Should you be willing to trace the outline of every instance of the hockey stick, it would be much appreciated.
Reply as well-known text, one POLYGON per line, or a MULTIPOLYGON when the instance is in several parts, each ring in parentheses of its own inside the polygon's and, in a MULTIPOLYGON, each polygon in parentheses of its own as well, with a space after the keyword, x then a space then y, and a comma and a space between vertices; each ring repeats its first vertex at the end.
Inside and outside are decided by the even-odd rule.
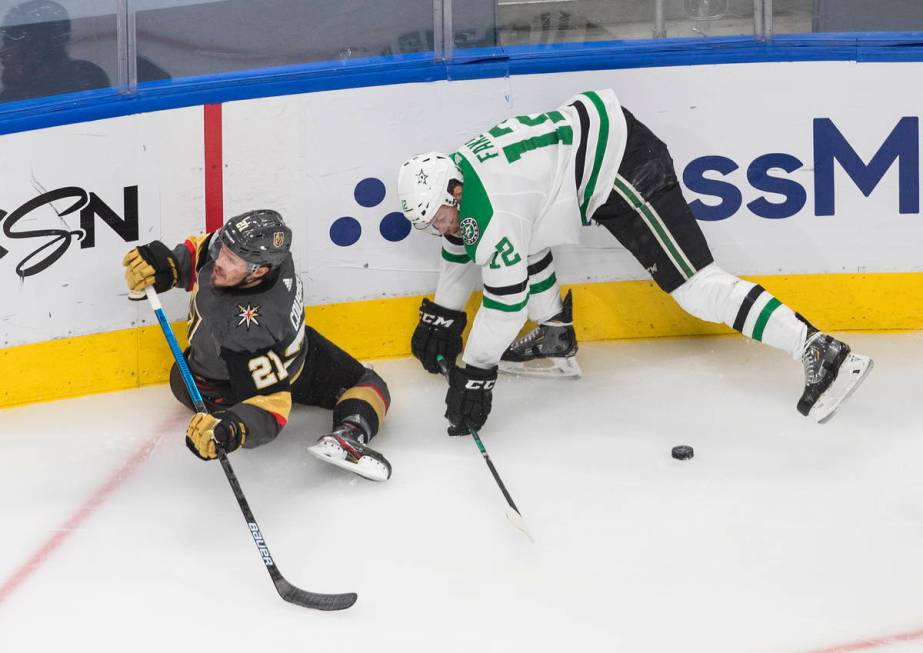
MULTIPOLYGON (((264 538, 246 499, 232 467, 223 448, 218 444, 217 451, 219 460, 241 510, 257 548, 279 594, 284 600, 303 607, 324 610, 341 610, 351 607, 357 599, 357 593, 331 594, 323 594, 308 592, 294 586, 285 579, 276 566, 264 538)), ((146 295, 155 314, 177 364, 181 372, 188 392, 193 402, 197 412, 208 412, 166 317, 156 291, 150 286, 145 289, 146 295)))
MULTIPOLYGON (((482 442, 477 431, 470 427, 470 431, 473 439, 488 467, 493 477, 503 494, 510 508, 506 513, 507 517, 515 527, 521 531, 528 537, 530 541, 534 542, 534 539, 529 531, 521 514, 499 475, 482 442)), ((437 355, 436 360, 444 377, 449 381, 449 368, 446 359, 441 355, 437 355)))

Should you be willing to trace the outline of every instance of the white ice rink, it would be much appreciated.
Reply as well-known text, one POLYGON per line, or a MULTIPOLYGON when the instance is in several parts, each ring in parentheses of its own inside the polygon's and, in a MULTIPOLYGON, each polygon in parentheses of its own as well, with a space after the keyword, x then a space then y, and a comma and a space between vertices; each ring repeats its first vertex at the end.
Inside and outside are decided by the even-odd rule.
POLYGON ((920 426, 922 334, 844 334, 854 349, 877 360, 867 382, 828 425, 815 425, 794 411, 802 382, 802 367, 777 351, 733 337, 647 340, 583 345, 579 355, 585 376, 578 382, 501 378, 483 441, 537 540, 533 545, 505 520, 503 499, 471 438, 447 438, 442 414, 445 382, 408 359, 379 361, 375 367, 390 384, 394 405, 375 444, 391 459, 395 475, 385 484, 370 483, 312 458, 304 450, 330 424, 328 411, 298 407, 280 439, 262 448, 234 453, 230 457, 280 570, 293 584, 317 592, 359 592, 358 603, 343 613, 316 612, 287 604, 275 593, 219 464, 199 462, 182 444, 187 414, 163 386, 0 411, 0 498, 4 528, 0 546, 0 652, 212 651, 421 652, 829 653, 923 651, 923 430, 920 426), (669 449, 679 443, 695 446, 693 461, 674 461, 669 449))

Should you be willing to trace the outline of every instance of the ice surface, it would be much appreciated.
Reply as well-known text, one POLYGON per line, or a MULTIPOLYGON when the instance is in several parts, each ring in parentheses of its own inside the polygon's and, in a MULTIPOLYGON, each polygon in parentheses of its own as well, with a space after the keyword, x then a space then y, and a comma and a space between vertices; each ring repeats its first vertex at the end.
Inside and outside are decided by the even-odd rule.
POLYGON ((310 457, 304 448, 329 426, 329 411, 299 407, 277 442, 230 456, 278 566, 289 581, 312 592, 359 592, 358 604, 344 613, 318 613, 284 603, 275 593, 218 463, 199 462, 182 444, 187 414, 163 386, 0 411, 0 493, 5 536, 0 541, 0 651, 66 651, 79 644, 95 651, 276 651, 527 652, 838 653, 850 650, 921 651, 923 647, 923 561, 923 435, 920 423, 921 334, 845 334, 853 349, 877 359, 869 379, 829 425, 815 425, 794 410, 802 385, 802 367, 777 351, 732 336, 585 344, 579 355, 584 374, 580 381, 501 378, 482 439, 537 541, 533 545, 504 518, 505 502, 471 439, 445 436, 443 378, 427 374, 411 359, 378 361, 375 368, 390 384, 394 405, 375 444, 391 460, 395 475, 385 484, 368 482, 310 457), (675 461, 669 451, 677 443, 695 446, 694 460, 675 461))

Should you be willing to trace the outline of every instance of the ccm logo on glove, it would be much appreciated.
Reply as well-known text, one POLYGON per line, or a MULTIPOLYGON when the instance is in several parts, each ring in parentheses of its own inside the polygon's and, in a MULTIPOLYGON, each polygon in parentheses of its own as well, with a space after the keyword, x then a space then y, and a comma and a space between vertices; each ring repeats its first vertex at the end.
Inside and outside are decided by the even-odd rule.
POLYGON ((495 384, 495 380, 482 380, 470 379, 465 383, 465 388, 469 390, 492 390, 495 384))
POLYGON ((452 364, 462 349, 462 334, 468 318, 464 312, 443 307, 424 298, 419 309, 420 320, 411 337, 411 351, 429 373, 440 373, 437 357, 441 355, 452 364))
POLYGON ((443 327, 448 328, 452 326, 456 319, 446 319, 443 317, 428 313, 425 313, 421 311, 420 318, 421 323, 430 324, 437 327, 443 327))

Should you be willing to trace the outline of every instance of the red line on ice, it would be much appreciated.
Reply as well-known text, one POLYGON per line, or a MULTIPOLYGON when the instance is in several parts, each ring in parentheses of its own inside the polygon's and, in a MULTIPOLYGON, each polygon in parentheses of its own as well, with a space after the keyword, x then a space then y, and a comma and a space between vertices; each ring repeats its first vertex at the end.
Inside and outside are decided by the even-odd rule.
POLYGON ((105 483, 98 488, 80 507, 75 513, 54 532, 17 571, 0 586, 0 605, 5 601, 30 575, 40 567, 89 516, 93 514, 120 485, 131 476, 142 463, 146 461, 156 445, 166 431, 176 426, 179 420, 174 417, 160 429, 157 434, 147 440, 122 464, 114 472, 105 483))
POLYGON ((923 639, 923 629, 881 637, 859 640, 851 643, 841 644, 826 648, 809 651, 806 653, 852 653, 856 651, 864 651, 888 646, 896 644, 919 640, 923 639))

